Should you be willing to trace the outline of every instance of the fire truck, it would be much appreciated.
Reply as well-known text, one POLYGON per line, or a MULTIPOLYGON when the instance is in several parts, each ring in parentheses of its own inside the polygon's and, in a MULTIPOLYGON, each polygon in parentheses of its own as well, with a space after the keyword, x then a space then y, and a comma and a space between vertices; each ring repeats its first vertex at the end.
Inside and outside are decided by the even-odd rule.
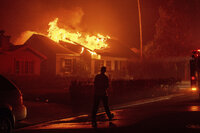
MULTIPOLYGON (((200 92, 200 91, 199 91, 200 87, 200 49, 196 50, 193 50, 192 53, 192 58, 190 60, 190 69, 191 85, 192 91, 197 91, 199 92, 200 92)), ((200 93, 199 94, 200 97, 200 93)))

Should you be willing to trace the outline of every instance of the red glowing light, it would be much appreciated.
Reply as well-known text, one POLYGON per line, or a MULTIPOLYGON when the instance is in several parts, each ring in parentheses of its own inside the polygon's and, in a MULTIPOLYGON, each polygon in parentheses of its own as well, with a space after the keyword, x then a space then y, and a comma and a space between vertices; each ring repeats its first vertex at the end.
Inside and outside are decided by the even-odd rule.
POLYGON ((193 76, 190 78, 193 80, 195 80, 195 77, 193 76))

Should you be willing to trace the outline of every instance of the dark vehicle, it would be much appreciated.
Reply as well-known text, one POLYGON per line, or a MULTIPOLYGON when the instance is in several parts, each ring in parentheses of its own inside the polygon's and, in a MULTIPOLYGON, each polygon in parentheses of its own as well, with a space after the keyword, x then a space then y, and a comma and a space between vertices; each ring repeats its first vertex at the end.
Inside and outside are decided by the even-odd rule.
POLYGON ((10 81, 1 75, 0 76, 0 113, 0 133, 7 133, 11 132, 12 128, 14 128, 16 122, 25 118, 26 118, 27 112, 27 110, 23 103, 23 98, 20 90, 10 81))
POLYGON ((199 92, 200 86, 200 49, 196 50, 193 50, 192 53, 192 57, 190 61, 190 71, 191 87, 192 91, 197 91, 199 94, 200 97, 200 90, 199 92))

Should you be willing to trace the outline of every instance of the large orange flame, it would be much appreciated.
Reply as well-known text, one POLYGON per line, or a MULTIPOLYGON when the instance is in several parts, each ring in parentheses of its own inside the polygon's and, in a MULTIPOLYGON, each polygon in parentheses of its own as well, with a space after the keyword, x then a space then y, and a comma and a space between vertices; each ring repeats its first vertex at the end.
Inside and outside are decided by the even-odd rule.
POLYGON ((89 34, 84 35, 78 32, 77 33, 73 33, 69 32, 66 30, 58 27, 57 22, 58 22, 58 18, 54 19, 56 20, 50 22, 49 25, 50 26, 48 30, 48 37, 56 42, 62 41, 67 42, 73 43, 76 44, 76 43, 80 44, 85 47, 91 50, 92 54, 94 49, 100 49, 108 47, 108 44, 106 42, 107 39, 111 39, 110 38, 109 36, 104 36, 100 34, 94 35, 87 35, 89 34))
POLYGON ((59 28, 57 24, 58 20, 58 18, 57 18, 50 22, 49 23, 49 29, 47 30, 48 34, 49 35, 45 35, 41 33, 31 31, 27 31, 25 32, 17 39, 16 44, 22 44, 33 34, 38 34, 49 37, 49 38, 58 43, 59 43, 59 41, 67 42, 77 45, 75 44, 79 44, 83 46, 80 52, 81 55, 85 50, 86 50, 90 53, 92 58, 96 58, 99 59, 102 57, 93 50, 98 49, 102 49, 108 47, 108 44, 106 43, 107 39, 111 39, 110 38, 109 36, 104 36, 100 34, 95 35, 91 35, 83 33, 82 34, 78 32, 75 33, 69 32, 66 30, 62 28, 59 28), (85 49, 86 47, 87 49, 85 49))

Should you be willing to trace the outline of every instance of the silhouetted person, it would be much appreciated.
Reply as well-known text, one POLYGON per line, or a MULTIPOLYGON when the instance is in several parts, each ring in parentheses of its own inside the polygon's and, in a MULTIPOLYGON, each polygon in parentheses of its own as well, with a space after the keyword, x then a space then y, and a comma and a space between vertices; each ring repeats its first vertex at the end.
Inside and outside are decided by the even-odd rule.
POLYGON ((113 120, 112 119, 114 116, 110 111, 108 104, 108 96, 106 90, 107 90, 109 86, 109 82, 108 78, 105 74, 106 70, 106 67, 102 67, 101 69, 101 73, 96 75, 95 77, 94 84, 95 93, 94 94, 94 102, 92 114, 92 126, 95 127, 97 126, 96 119, 96 115, 100 101, 102 101, 107 115, 109 119, 109 120, 113 120))

